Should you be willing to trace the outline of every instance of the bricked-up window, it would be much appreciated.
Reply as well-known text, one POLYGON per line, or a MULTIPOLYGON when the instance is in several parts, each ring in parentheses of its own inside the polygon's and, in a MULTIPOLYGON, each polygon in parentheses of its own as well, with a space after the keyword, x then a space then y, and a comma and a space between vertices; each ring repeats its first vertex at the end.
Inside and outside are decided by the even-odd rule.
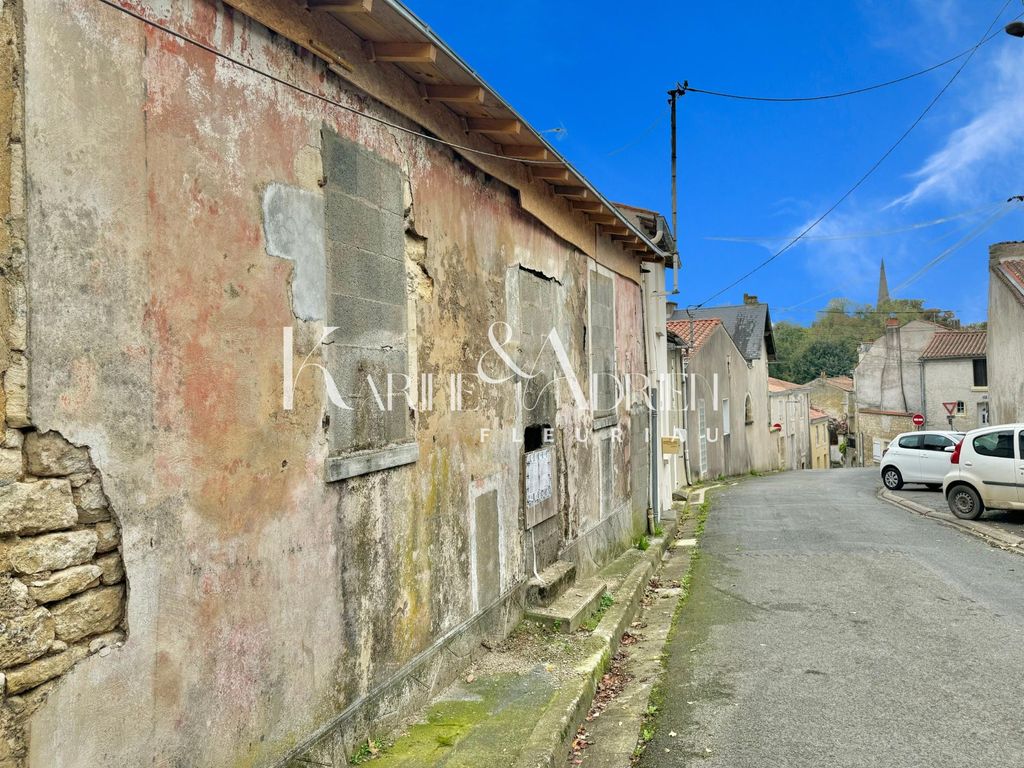
POLYGON ((612 276, 594 267, 589 273, 589 320, 591 395, 595 430, 617 423, 616 404, 615 324, 614 305, 614 284, 612 276))
POLYGON ((408 372, 408 341, 404 209, 402 178, 400 168, 325 128, 322 134, 323 148, 327 309, 326 325, 337 327, 324 346, 325 361, 346 407, 329 403, 327 480, 334 481, 414 462, 418 456, 410 410, 402 392, 408 372), (388 401, 389 373, 396 396, 388 401))

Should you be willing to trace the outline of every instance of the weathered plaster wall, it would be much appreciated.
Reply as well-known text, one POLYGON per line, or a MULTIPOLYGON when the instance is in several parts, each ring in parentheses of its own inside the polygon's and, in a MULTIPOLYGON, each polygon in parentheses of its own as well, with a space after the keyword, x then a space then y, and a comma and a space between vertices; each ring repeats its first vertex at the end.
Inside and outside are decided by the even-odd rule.
MULTIPOLYGON (((436 666, 388 700, 377 688, 424 659, 440 639, 486 608, 480 596, 513 591, 527 571, 519 508, 522 422, 509 387, 482 393, 467 384, 465 411, 453 411, 443 388, 430 411, 414 415, 419 462, 333 484, 323 481, 325 393, 315 371, 298 378, 294 410, 282 408, 282 327, 294 326, 296 361, 314 348, 323 328, 306 279, 297 282, 297 263, 264 236, 266 190, 285 188, 305 197, 320 195, 322 126, 401 167, 406 181, 410 366, 413 370, 472 374, 488 346, 488 325, 518 318, 507 292, 508 273, 523 266, 557 280, 558 328, 575 371, 588 393, 585 336, 587 258, 521 210, 513 191, 449 153, 268 82, 89 0, 26 0, 26 93, 32 409, 35 423, 88 446, 122 524, 124 560, 131 587, 126 619, 133 632, 123 648, 69 671, 31 721, 29 765, 58 767, 165 763, 195 766, 268 765, 363 700, 386 701, 371 726, 386 727, 400 712, 449 678, 436 666), (497 508, 497 530, 480 524, 490 504, 497 508), (478 563, 496 563, 499 573, 481 580, 478 563)), ((615 470, 609 514, 599 520, 598 434, 560 386, 557 417, 559 524, 584 572, 627 541, 637 521, 627 471, 615 470)), ((324 72, 319 62, 244 18, 204 0, 171 4, 155 0, 136 4, 141 11, 233 54, 366 111, 403 119, 324 72)), ((616 278, 616 319, 622 372, 643 370, 638 288, 630 280, 616 278)), ((612 466, 624 467, 632 450, 629 402, 618 407, 622 438, 612 447, 612 466)), ((511 608, 486 626, 500 633, 516 615, 511 608)), ((345 739, 324 746, 334 760, 344 760, 345 739)))
MULTIPOLYGON (((1020 332, 1024 324, 1024 307, 1018 294, 990 269, 989 276, 988 342, 988 370, 991 405, 990 419, 992 424, 1005 423, 1018 423, 1024 421, 1024 335, 1020 332)), ((1024 259, 1024 242, 1007 242, 990 245, 990 267, 1004 259, 1024 259)))

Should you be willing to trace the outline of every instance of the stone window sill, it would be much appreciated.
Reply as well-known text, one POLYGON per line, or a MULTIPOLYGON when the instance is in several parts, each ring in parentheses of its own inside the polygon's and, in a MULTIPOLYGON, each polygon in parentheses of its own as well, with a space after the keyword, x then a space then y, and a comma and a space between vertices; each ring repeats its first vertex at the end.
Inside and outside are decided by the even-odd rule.
POLYGON ((326 464, 326 482, 335 482, 379 471, 418 462, 418 443, 413 442, 386 448, 339 456, 328 457, 326 464))
POLYGON ((593 430, 596 431, 618 425, 618 415, 615 411, 608 413, 600 414, 594 413, 593 430))

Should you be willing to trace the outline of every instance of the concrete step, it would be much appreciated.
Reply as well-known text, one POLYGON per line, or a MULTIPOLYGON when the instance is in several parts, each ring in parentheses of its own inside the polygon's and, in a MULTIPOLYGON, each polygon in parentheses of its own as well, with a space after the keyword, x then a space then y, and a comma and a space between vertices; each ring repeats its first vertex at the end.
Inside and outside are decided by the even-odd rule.
POLYGON ((564 592, 547 607, 532 607, 526 611, 525 618, 537 622, 554 630, 566 633, 574 633, 596 610, 607 587, 605 580, 598 578, 591 578, 575 584, 564 592))
POLYGON ((575 563, 559 560, 544 569, 527 583, 526 601, 529 606, 545 607, 550 605, 568 588, 575 582, 575 563))

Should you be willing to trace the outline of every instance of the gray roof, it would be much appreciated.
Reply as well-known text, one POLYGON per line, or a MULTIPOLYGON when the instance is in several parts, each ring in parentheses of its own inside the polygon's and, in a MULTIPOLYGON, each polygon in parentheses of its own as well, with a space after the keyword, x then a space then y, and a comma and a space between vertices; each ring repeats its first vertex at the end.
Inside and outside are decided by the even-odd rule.
POLYGON ((739 305, 704 308, 680 309, 673 313, 671 320, 704 319, 715 318, 719 319, 746 360, 752 360, 761 358, 761 344, 763 339, 766 346, 768 360, 775 360, 775 345, 768 305, 763 303, 751 303, 739 305))

